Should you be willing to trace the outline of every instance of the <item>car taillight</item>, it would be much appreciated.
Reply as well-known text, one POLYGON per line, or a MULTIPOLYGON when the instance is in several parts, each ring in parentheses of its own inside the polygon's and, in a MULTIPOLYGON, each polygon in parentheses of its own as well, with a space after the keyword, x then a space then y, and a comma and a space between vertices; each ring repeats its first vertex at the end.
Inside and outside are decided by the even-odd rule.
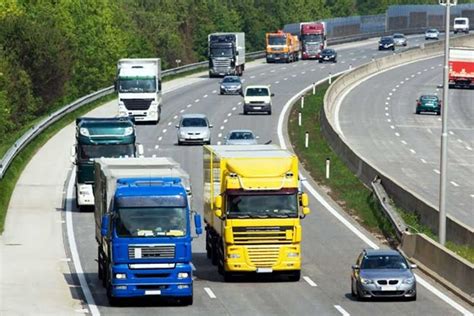
POLYGON ((420 101, 417 101, 417 104, 418 106, 422 104, 421 103, 420 101))

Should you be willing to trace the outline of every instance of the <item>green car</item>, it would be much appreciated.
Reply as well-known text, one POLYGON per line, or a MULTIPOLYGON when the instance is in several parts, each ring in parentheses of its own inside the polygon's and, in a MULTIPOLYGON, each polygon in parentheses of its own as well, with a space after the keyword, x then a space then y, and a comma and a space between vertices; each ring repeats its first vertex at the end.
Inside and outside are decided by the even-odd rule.
POLYGON ((435 95, 422 95, 418 100, 416 100, 417 104, 416 105, 416 114, 420 114, 422 112, 435 112, 437 116, 441 114, 441 100, 435 95))

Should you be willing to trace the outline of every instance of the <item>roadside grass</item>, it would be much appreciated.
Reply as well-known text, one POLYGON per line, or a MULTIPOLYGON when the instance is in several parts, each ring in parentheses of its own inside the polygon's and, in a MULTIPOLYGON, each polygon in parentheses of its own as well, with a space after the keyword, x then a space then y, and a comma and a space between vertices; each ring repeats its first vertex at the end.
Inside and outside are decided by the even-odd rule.
MULTIPOLYGON (((299 101, 294 105, 289 115, 288 132, 294 150, 302 164, 312 177, 328 194, 335 201, 364 227, 372 233, 385 236, 389 244, 396 245, 395 231, 390 222, 385 216, 377 199, 370 189, 366 187, 329 146, 321 131, 320 117, 325 94, 329 85, 326 83, 316 87, 315 95, 305 95, 304 108, 301 108, 299 101), (326 158, 330 158, 330 178, 326 179, 326 158), (305 135, 307 131, 309 136, 308 148, 305 148, 305 135), (302 114, 301 126, 298 126, 298 112, 302 114)), ((437 242, 437 236, 428 228, 420 224, 417 215, 397 208, 405 222, 416 232, 424 233, 437 242)), ((466 245, 459 245, 448 241, 445 246, 452 251, 474 263, 474 248, 466 245)))
POLYGON ((2 233, 4 229, 5 221, 8 208, 12 193, 21 174, 28 163, 40 148, 52 137, 59 131, 71 123, 78 117, 85 114, 100 105, 116 98, 116 94, 113 94, 99 99, 92 103, 84 106, 68 114, 47 128, 27 145, 14 159, 3 177, 0 181, 0 233, 2 233))

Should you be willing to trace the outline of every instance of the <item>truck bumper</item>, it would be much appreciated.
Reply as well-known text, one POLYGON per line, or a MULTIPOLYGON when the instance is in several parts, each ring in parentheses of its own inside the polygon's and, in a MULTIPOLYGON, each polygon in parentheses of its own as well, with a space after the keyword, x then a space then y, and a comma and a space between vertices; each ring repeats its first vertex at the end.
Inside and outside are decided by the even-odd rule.
POLYGON ((121 116, 128 116, 132 117, 137 121, 143 121, 158 122, 160 117, 160 107, 159 105, 156 109, 142 110, 129 110, 124 107, 120 106, 118 115, 121 116))
POLYGON ((209 71, 210 74, 214 76, 221 76, 232 75, 236 75, 237 73, 236 68, 222 69, 210 68, 209 71))
POLYGON ((112 269, 113 276, 111 293, 113 297, 136 297, 147 296, 182 297, 188 297, 193 295, 193 289, 192 270, 190 264, 176 264, 175 269, 130 269, 127 264, 114 265, 112 269), (116 278, 117 274, 126 274, 126 279, 120 279, 116 278), (183 278, 178 278, 178 273, 187 273, 187 277, 183 278))
POLYGON ((300 244, 296 245, 286 245, 276 246, 272 245, 254 246, 238 246, 232 245, 227 247, 226 256, 224 263, 225 270, 231 272, 245 272, 268 273, 301 270, 301 257, 300 244))

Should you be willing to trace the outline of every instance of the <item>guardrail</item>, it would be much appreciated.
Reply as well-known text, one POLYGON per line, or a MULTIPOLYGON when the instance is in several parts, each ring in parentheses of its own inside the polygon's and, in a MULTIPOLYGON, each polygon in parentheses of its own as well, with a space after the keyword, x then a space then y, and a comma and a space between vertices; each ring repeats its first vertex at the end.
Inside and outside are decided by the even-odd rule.
MULTIPOLYGON (((350 168, 367 186, 371 186, 371 182, 376 176, 380 178, 384 187, 395 203, 405 209, 415 211, 419 216, 420 222, 434 231, 438 230, 439 213, 435 205, 429 203, 415 193, 410 191, 401 184, 391 178, 382 171, 372 166, 360 155, 349 147, 337 129, 334 122, 336 104, 340 101, 347 89, 369 75, 407 62, 443 54, 444 41, 425 45, 422 49, 409 50, 399 54, 394 54, 374 61, 355 68, 350 72, 338 78, 329 88, 324 98, 324 113, 322 117, 322 130, 332 147, 350 168)), ((474 245, 474 229, 448 215, 447 220, 447 240, 461 244, 474 245)), ((473 35, 454 38, 451 40, 453 45, 463 46, 474 39, 473 35)))

